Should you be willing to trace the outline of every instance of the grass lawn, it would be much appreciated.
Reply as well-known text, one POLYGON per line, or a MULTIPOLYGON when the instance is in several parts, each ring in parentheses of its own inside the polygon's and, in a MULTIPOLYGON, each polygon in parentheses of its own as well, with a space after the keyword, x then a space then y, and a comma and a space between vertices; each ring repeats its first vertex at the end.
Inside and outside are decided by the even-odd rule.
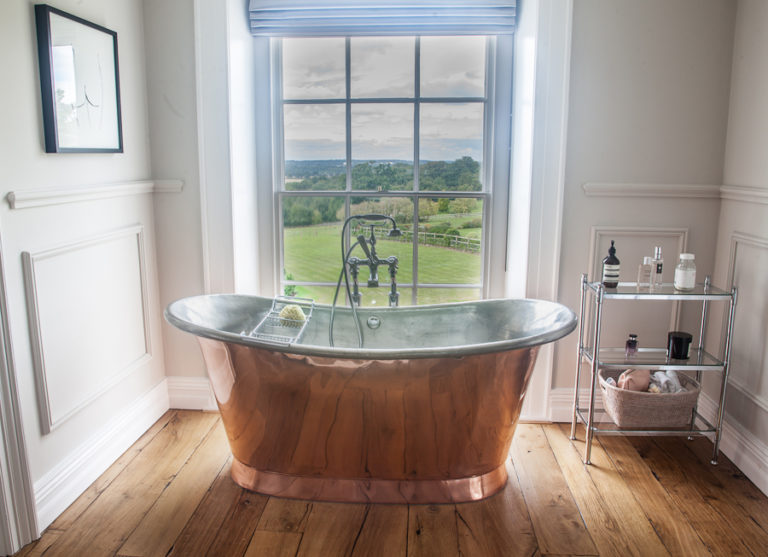
MULTIPOLYGON (((298 281, 336 282, 341 269, 341 251, 340 242, 341 224, 286 228, 284 237, 285 253, 285 271, 298 281)), ((420 245, 418 250, 419 260, 419 283, 450 283, 459 284, 480 282, 482 260, 479 254, 460 251, 442 247, 420 245)), ((412 282, 412 243, 382 239, 376 244, 377 254, 382 258, 395 254, 399 259, 398 282, 404 283, 412 282)), ((473 289, 419 289, 419 303, 434 303, 451 299, 477 299, 479 292, 473 289)), ((300 287, 296 294, 314 298, 318 301, 331 301, 335 287, 300 287)), ((376 299, 378 304, 386 304, 388 289, 383 286, 368 292, 367 300, 376 299)), ((410 305, 410 292, 400 288, 402 305, 410 305)), ((388 270, 385 266, 379 268, 379 281, 389 281, 388 270)), ((360 280, 364 285, 368 279, 368 269, 361 269, 360 280)), ((363 259, 365 254, 359 247, 352 254, 363 259)), ((364 306, 366 297, 367 287, 364 291, 364 306)))

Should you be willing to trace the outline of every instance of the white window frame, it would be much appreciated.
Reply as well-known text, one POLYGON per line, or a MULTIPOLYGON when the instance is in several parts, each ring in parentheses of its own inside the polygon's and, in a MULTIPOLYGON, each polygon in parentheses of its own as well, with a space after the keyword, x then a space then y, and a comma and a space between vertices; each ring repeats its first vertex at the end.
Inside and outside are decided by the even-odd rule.
MULTIPOLYGON (((346 95, 344 99, 322 100, 314 99, 282 100, 282 42, 279 38, 270 41, 270 73, 272 114, 273 222, 278 224, 274 240, 273 275, 275 294, 280 294, 284 284, 294 284, 312 286, 334 286, 324 282, 284 281, 282 276, 284 247, 283 242, 282 199, 286 197, 321 196, 338 196, 346 198, 345 211, 349 216, 349 198, 367 197, 378 198, 387 197, 410 198, 414 201, 414 231, 418 226, 418 201, 423 198, 478 198, 483 200, 483 220, 481 282, 477 284, 418 283, 418 243, 413 242, 413 283, 399 283, 402 288, 412 288, 411 303, 416 304, 419 289, 458 288, 479 289, 483 298, 504 296, 509 207, 512 61, 512 36, 488 37, 486 49, 486 95, 482 97, 420 97, 418 89, 420 80, 419 41, 416 41, 415 68, 416 91, 413 97, 378 99, 350 97, 349 70, 350 37, 345 40, 346 95), (326 192, 284 190, 283 104, 343 104, 346 108, 346 138, 351 138, 351 105, 373 102, 414 105, 414 190, 379 192, 351 189, 351 165, 347 164, 346 189, 326 192), (483 137, 482 190, 470 192, 419 191, 419 112, 421 103, 468 103, 484 103, 483 137)), ((352 159, 348 140, 346 157, 348 162, 352 159)))

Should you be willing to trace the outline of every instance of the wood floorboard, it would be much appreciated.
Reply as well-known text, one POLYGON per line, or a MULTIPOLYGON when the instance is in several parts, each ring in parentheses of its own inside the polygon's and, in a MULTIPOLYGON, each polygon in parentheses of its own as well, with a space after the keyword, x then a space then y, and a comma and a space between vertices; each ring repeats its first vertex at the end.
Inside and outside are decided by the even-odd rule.
POLYGON ((231 557, 243 555, 247 549, 266 505, 268 497, 263 495, 240 489, 238 497, 231 511, 226 517, 208 550, 206 555, 211 556, 231 557))
POLYGON ((313 557, 317 556, 332 557, 338 557, 350 555, 370 507, 364 504, 314 503, 304 531, 297 555, 301 557, 313 557))
POLYGON ((392 557, 465 557, 587 555, 619 556, 636 555, 768 555, 768 499, 725 457, 714 467, 709 464, 712 446, 707 439, 599 437, 593 445, 592 466, 583 465, 583 428, 577 441, 569 440, 569 426, 554 424, 520 425, 507 464, 509 481, 502 491, 480 502, 444 505, 379 505, 323 503, 268 497, 241 489, 230 478, 231 458, 218 414, 175 410, 165 415, 44 532, 41 538, 22 549, 16 556, 179 556, 392 557))
POLYGON ((268 502, 265 508, 257 528, 263 530, 283 532, 304 532, 308 518, 312 510, 313 503, 308 501, 271 497, 268 502))
POLYGON ((371 505, 352 551, 352 557, 405 557, 407 549, 408 509, 406 505, 371 505))
POLYGON ((627 440, 622 437, 607 436, 598 440, 629 487, 655 530, 671 555, 710 555, 709 551, 684 514, 680 513, 673 499, 627 440))
MULTIPOLYGON (((697 460, 690 460, 686 470, 687 480, 692 483, 706 501, 722 516, 733 531, 738 532, 742 542, 754 555, 768 554, 768 533, 758 524, 754 521, 740 504, 733 493, 726 489, 712 469, 712 465, 703 463, 697 460)), ((678 461, 690 458, 690 451, 681 443, 674 439, 661 438, 654 441, 672 458, 678 461)))
POLYGON ((684 444, 703 463, 707 465, 708 469, 719 478, 723 485, 739 502, 751 520, 760 525, 763 530, 768 531, 768 506, 765 495, 724 455, 720 453, 717 466, 711 466, 710 461, 712 456, 713 446, 712 442, 705 437, 698 437, 684 444))
POLYGON ((66 530, 111 483, 125 468, 128 464, 136 458, 142 451, 171 420, 176 414, 174 410, 169 410, 146 432, 121 456, 82 494, 51 525, 50 529, 66 530))
POLYGON ((230 478, 231 460, 230 456, 212 485, 175 542, 168 557, 185 557, 190 555, 207 553, 226 518, 231 515, 238 500, 242 489, 230 478))
POLYGON ((571 430, 555 426, 545 428, 549 443, 566 478, 599 553, 603 555, 668 555, 668 553, 637 504, 629 489, 601 451, 598 444, 593 444, 592 465, 587 466, 582 463, 583 441, 571 441, 568 436, 571 430))
POLYGON ((451 557, 459 555, 457 521, 455 505, 410 505, 409 514, 407 550, 408 557, 451 557))
POLYGON ((165 490, 118 551, 119 556, 144 556, 163 557, 167 555, 209 488, 228 459, 228 441, 220 420, 171 483, 165 490))
POLYGON ((460 556, 475 557, 529 556, 537 549, 538 545, 527 507, 511 461, 507 459, 508 482, 502 491, 483 501, 457 504, 456 508, 458 544, 460 556))
POLYGON ((566 554, 571 553, 585 555, 596 554, 597 550, 589 534, 563 474, 556 461, 541 425, 535 424, 521 424, 517 429, 511 451, 515 469, 533 525, 541 552, 545 554, 566 554), (542 490, 541 485, 546 485, 548 489, 542 490))
POLYGON ((46 553, 46 557, 99 556, 112 556, 141 520, 219 419, 216 413, 189 412, 182 416, 177 413, 169 422, 151 441, 142 452, 142 457, 132 460, 107 488, 98 496, 72 526, 65 531, 46 553))
POLYGON ((632 444, 660 482, 672 497, 678 509, 684 514, 714 556, 746 556, 752 554, 742 542, 740 532, 733 531, 720 513, 711 506, 688 476, 688 468, 691 462, 681 463, 675 462, 666 452, 662 451, 653 439, 641 437, 629 438, 632 444))

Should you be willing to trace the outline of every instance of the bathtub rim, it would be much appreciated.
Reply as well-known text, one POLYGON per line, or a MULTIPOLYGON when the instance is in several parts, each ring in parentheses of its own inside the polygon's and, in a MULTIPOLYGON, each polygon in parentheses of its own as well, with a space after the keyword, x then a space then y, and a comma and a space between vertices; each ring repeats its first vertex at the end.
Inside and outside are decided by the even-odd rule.
MULTIPOLYGON (((577 327, 577 316, 570 308, 557 302, 531 298, 498 298, 413 306, 401 306, 405 309, 453 307, 481 303, 490 303, 502 301, 515 301, 549 305, 562 311, 567 318, 560 326, 546 332, 503 340, 482 343, 436 347, 404 348, 368 348, 334 347, 296 343, 275 343, 249 336, 200 325, 182 318, 173 313, 174 308, 181 306, 189 300, 204 298, 237 298, 272 301, 272 297, 244 294, 225 293, 227 294, 205 294, 185 297, 170 303, 163 312, 166 321, 180 330, 205 338, 291 354, 365 360, 390 360, 420 358, 459 357, 470 355, 499 352, 537 346, 556 341, 570 334, 577 327)), ((358 308, 358 313, 365 314, 371 312, 381 313, 396 311, 401 308, 364 308, 358 308)), ((326 308, 330 311, 330 304, 315 304, 316 309, 326 308)), ((349 311, 348 306, 341 306, 336 309, 349 311)))

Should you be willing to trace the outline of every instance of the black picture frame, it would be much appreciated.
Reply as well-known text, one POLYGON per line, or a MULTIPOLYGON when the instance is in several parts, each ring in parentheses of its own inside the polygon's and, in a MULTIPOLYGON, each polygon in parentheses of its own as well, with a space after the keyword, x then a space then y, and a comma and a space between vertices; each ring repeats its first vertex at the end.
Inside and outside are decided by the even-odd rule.
POLYGON ((113 31, 45 4, 40 4, 35 7, 45 146, 46 153, 123 153, 123 146, 118 61, 117 33, 113 31))

